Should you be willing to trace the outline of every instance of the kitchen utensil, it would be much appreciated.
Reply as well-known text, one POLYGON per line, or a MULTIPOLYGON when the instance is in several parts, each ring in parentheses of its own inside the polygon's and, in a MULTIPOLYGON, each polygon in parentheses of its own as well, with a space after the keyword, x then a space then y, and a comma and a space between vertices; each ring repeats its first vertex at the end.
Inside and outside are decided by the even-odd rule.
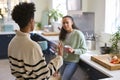
POLYGON ((88 50, 95 50, 96 48, 96 42, 95 37, 92 33, 92 35, 88 35, 87 33, 87 38, 86 42, 88 50))

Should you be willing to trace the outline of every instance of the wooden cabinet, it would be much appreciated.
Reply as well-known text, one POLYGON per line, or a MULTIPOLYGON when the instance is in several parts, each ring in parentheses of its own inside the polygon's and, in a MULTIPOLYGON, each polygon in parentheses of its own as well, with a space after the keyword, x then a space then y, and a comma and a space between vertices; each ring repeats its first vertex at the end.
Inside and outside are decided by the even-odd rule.
POLYGON ((0 59, 8 58, 8 53, 7 55, 8 51, 8 45, 11 40, 15 35, 16 34, 1 34, 0 37, 0 59))
POLYGON ((104 78, 108 78, 110 76, 108 76, 94 68, 83 61, 81 59, 79 63, 80 67, 89 75, 88 79, 89 77, 89 80, 96 80, 104 78))

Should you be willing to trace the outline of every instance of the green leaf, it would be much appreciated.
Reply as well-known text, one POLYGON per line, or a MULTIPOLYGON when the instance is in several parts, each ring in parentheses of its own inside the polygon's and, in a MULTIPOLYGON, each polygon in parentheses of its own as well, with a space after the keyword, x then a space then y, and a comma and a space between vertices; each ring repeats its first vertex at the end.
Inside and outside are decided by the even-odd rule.
POLYGON ((55 21, 59 20, 58 19, 63 17, 63 14, 57 9, 52 9, 48 11, 49 13, 48 14, 49 18, 54 20, 55 21))

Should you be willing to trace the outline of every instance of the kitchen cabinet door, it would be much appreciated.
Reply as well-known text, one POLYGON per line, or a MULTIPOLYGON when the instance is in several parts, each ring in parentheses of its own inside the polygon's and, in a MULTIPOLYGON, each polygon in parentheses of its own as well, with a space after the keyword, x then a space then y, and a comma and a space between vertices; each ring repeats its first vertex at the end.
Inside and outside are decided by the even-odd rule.
POLYGON ((2 34, 4 35, 0 35, 0 59, 8 58, 8 45, 11 40, 14 36, 16 34, 2 34))
POLYGON ((101 72, 92 67, 83 61, 82 60, 79 62, 80 68, 81 66, 83 70, 84 68, 84 70, 89 76, 89 80, 96 80, 104 78, 106 78, 110 77, 101 72))

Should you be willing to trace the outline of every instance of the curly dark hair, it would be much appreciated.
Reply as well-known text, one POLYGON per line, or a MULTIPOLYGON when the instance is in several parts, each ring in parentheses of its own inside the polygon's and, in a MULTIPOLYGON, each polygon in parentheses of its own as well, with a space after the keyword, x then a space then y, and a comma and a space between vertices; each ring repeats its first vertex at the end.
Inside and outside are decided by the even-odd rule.
MULTIPOLYGON (((66 37, 67 33, 67 32, 62 26, 59 36, 59 40, 64 41, 66 37)), ((66 18, 70 18, 73 23, 72 28, 74 29, 78 29, 75 24, 74 20, 71 16, 67 15, 68 16, 64 16, 62 19, 66 18)))
POLYGON ((20 3, 14 7, 14 8, 11 15, 12 15, 12 19, 18 24, 20 28, 25 28, 23 27, 27 26, 28 22, 33 18, 34 20, 34 13, 36 10, 35 11, 35 7, 34 3, 20 2, 22 3, 20 3))

